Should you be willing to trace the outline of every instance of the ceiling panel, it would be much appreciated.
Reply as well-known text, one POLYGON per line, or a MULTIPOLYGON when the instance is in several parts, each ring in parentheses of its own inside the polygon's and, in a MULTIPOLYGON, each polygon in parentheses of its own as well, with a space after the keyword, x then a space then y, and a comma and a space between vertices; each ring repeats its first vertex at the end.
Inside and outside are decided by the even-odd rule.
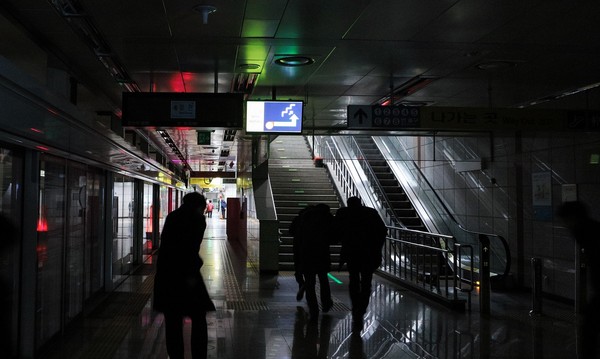
MULTIPOLYGON (((600 1, 445 0, 433 1, 411 0, 396 1, 392 0, 219 0, 211 3, 217 8, 203 24, 202 14, 193 8, 210 2, 174 0, 121 1, 63 0, 59 1, 3 0, 0 11, 26 31, 28 37, 49 53, 47 62, 52 67, 67 70, 86 87, 85 107, 118 111, 122 91, 135 90, 135 85, 140 91, 213 92, 243 91, 249 99, 300 99, 305 101, 306 120, 320 127, 343 128, 347 106, 371 104, 389 94, 391 86, 395 88, 415 77, 435 78, 430 84, 402 99, 434 106, 516 107, 544 97, 600 82, 600 38, 600 1), (73 32, 82 21, 90 23, 110 52, 98 57, 91 40, 73 32), (314 64, 304 67, 282 67, 273 62, 280 55, 304 55, 314 58, 314 64), (103 65, 108 59, 122 66, 131 83, 118 82, 110 66, 103 65), (71 6, 85 17, 63 17, 52 5, 71 6), (481 70, 478 65, 509 61, 511 66, 481 70)), ((223 133, 213 132, 215 152, 195 144, 195 128, 172 133, 197 170, 207 161, 225 162, 235 158, 235 145, 222 142, 223 133)), ((1 53, 41 78, 44 58, 27 46, 9 49, 7 42, 20 43, 18 34, 3 34, 1 53)), ((583 101, 582 98, 598 98, 596 89, 567 99, 558 100, 542 106, 600 106, 600 101, 583 101)), ((170 149, 158 135, 150 136, 166 154, 170 149)))

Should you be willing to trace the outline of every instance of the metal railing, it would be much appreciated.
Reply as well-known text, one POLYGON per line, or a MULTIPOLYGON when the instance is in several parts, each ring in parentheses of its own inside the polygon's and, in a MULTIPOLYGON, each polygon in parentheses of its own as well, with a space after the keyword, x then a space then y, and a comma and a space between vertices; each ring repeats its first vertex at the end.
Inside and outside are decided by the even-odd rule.
MULTIPOLYGON (((473 285, 472 276, 474 268, 474 255, 473 246, 469 244, 459 244, 453 236, 406 229, 395 226, 388 226, 389 235, 384 248, 384 259, 379 272, 392 279, 408 285, 424 294, 456 307, 460 306, 464 307, 464 300, 458 299, 458 294, 466 291, 470 310, 471 296, 473 285)), ((316 148, 315 152, 323 159, 341 195, 347 197, 361 194, 365 199, 378 201, 377 207, 384 207, 385 195, 378 198, 373 187, 379 181, 370 181, 366 170, 359 165, 360 169, 350 167, 356 164, 356 147, 351 150, 347 148, 353 146, 345 142, 355 142, 347 139, 341 144, 326 137, 315 137, 311 145, 316 148), (361 181, 355 182, 357 173, 362 173, 361 181)), ((381 215, 388 221, 392 220, 386 210, 381 215)))
POLYGON ((473 287, 470 281, 465 281, 462 275, 472 271, 465 271, 464 265, 466 261, 470 267, 473 262, 473 251, 471 245, 461 245, 455 242, 455 237, 397 227, 388 226, 388 237, 383 249, 383 262, 378 271, 383 275, 407 285, 423 294, 439 299, 450 306, 459 308, 464 306, 464 301, 457 296, 461 292, 466 292, 468 296, 469 309, 471 301, 471 294, 473 287))

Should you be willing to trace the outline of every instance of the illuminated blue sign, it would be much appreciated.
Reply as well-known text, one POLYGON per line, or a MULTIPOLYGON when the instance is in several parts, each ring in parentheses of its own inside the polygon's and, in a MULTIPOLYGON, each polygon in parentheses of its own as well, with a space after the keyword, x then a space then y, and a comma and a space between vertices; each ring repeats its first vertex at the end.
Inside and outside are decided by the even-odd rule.
POLYGON ((246 131, 250 133, 302 133, 302 125, 303 101, 248 101, 246 108, 246 131))

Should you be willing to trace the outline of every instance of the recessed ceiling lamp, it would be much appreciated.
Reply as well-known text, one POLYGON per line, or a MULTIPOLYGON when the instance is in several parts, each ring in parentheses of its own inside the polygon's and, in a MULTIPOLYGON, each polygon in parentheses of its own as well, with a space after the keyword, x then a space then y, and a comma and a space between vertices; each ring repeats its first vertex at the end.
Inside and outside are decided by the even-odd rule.
POLYGON ((260 66, 259 64, 249 63, 245 63, 238 65, 238 69, 239 68, 243 70, 255 70, 260 68, 260 66))
POLYGON ((217 7, 210 5, 198 5, 193 8, 193 9, 198 12, 202 14, 203 24, 207 24, 208 22, 208 16, 213 13, 217 11, 217 7))
POLYGON ((286 56, 278 58, 274 61, 277 65, 289 67, 293 67, 304 66, 310 65, 314 63, 314 59, 310 58, 310 57, 298 55, 293 55, 295 56, 286 56))

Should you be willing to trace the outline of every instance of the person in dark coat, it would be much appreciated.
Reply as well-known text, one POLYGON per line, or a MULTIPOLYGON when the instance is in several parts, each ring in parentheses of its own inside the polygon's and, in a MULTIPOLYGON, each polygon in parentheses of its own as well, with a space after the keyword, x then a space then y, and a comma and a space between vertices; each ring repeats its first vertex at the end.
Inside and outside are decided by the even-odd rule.
POLYGON ((184 359, 183 318, 188 316, 192 321, 191 341, 192 357, 195 359, 207 357, 207 329, 206 312, 215 310, 200 272, 203 262, 199 255, 200 247, 206 227, 205 218, 203 214, 206 204, 204 196, 196 192, 184 195, 182 205, 167 216, 161 236, 161 242, 157 262, 154 291, 154 310, 164 313, 167 351, 170 359, 184 359))
POLYGON ((319 309, 316 293, 316 279, 319 278, 321 305, 323 312, 328 312, 333 305, 328 276, 331 266, 330 252, 329 248, 333 241, 332 229, 333 223, 333 218, 328 205, 322 203, 308 209, 303 213, 299 228, 299 241, 298 246, 299 268, 304 275, 306 296, 309 312, 313 320, 318 317, 319 309))
POLYGON ((376 210, 362 205, 361 200, 357 197, 349 197, 347 203, 347 207, 342 207, 336 212, 335 221, 336 232, 342 244, 340 259, 340 266, 347 262, 349 274, 349 292, 352 306, 353 324, 353 331, 361 330, 363 325, 363 317, 368 306, 371 293, 371 283, 374 271, 381 265, 382 257, 382 249, 387 233, 387 227, 376 210))
POLYGON ((598 334, 600 333, 600 292, 600 265, 595 258, 600 252, 600 223, 590 217, 588 207, 581 202, 577 201, 563 203, 558 209, 557 214, 562 220, 571 233, 581 249, 581 266, 586 269, 581 279, 586 281, 582 285, 586 290, 582 313, 582 320, 580 328, 581 340, 581 345, 578 349, 578 358, 600 358, 600 354, 597 349, 598 334))

